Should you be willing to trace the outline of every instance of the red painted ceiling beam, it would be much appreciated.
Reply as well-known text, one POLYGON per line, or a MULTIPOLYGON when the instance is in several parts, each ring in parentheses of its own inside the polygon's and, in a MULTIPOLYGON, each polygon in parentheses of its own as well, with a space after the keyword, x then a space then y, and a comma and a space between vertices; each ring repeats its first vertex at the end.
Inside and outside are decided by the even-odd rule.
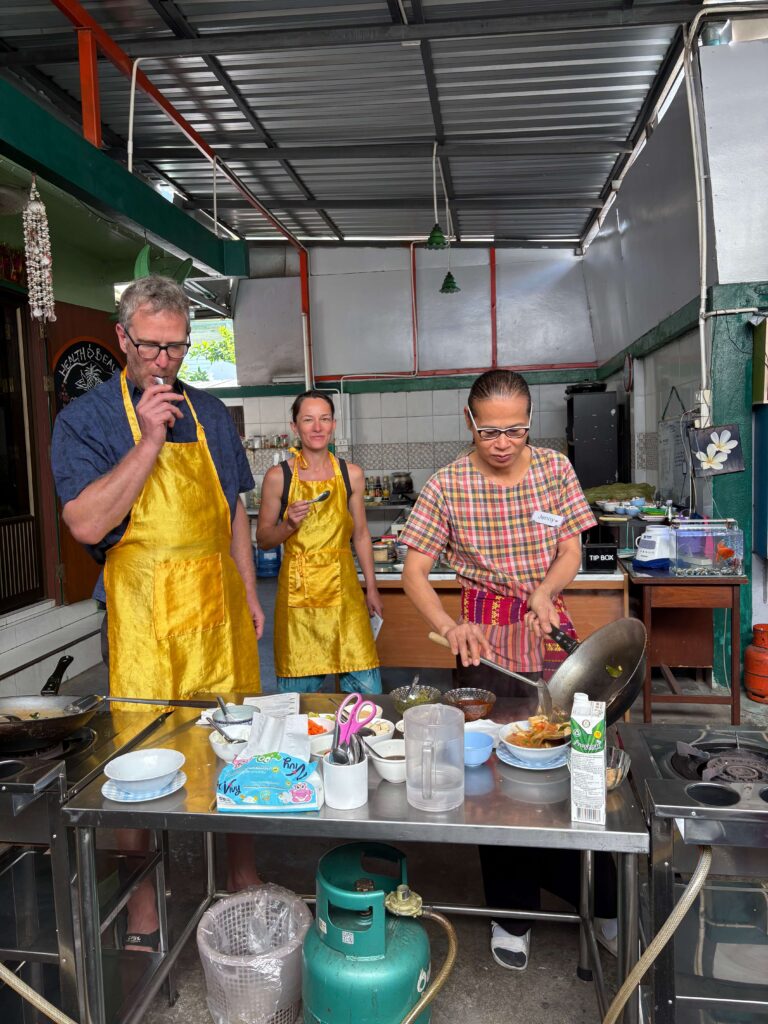
MULTIPOLYGON (((136 77, 137 86, 159 106, 181 130, 191 143, 212 163, 216 159, 218 168, 243 197, 281 234, 300 251, 305 247, 257 198, 251 191, 227 165, 218 158, 215 152, 207 142, 151 82, 144 73, 138 70, 136 77)), ((50 0, 53 4, 76 28, 89 30, 96 44, 120 72, 130 79, 133 68, 133 60, 108 34, 77 0, 50 0)))

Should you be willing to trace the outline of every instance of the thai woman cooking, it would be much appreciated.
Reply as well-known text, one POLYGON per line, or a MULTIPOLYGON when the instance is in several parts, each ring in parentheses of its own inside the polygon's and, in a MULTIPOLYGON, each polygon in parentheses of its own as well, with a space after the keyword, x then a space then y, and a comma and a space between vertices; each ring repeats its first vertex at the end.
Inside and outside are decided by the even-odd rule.
POLYGON ((327 674, 338 674, 343 692, 381 693, 379 663, 369 616, 383 613, 375 579, 372 547, 363 504, 364 478, 360 467, 336 458, 328 449, 336 426, 334 404, 326 393, 312 390, 299 395, 292 406, 292 427, 300 442, 300 450, 293 449, 294 458, 269 470, 264 479, 257 537, 258 545, 266 550, 284 544, 284 559, 280 570, 275 612, 274 651, 278 690, 308 692, 320 690, 327 674), (359 584, 350 540, 354 547, 366 585, 365 594, 359 584))
MULTIPOLYGON (((487 688, 504 697, 530 697, 529 687, 478 663, 481 656, 534 679, 549 679, 567 655, 548 635, 553 625, 576 637, 561 593, 578 572, 581 558, 581 533, 596 523, 568 458, 556 451, 529 445, 532 406, 529 388, 522 375, 506 370, 491 370, 474 381, 464 413, 474 443, 471 452, 437 472, 425 485, 400 538, 409 549, 402 578, 406 592, 431 629, 447 639, 456 658, 460 686, 487 688), (427 577, 440 555, 454 569, 462 588, 461 615, 457 623, 446 611, 427 577)), ((487 906, 538 910, 541 885, 578 906, 579 859, 570 851, 534 850, 500 847, 480 847, 487 906)), ((516 919, 492 925, 491 952, 497 963, 506 968, 525 969, 528 961, 531 922, 516 919)), ((610 857, 597 855, 595 915, 615 919, 615 875, 610 857)), ((602 938, 615 941, 615 922, 611 922, 602 938)))

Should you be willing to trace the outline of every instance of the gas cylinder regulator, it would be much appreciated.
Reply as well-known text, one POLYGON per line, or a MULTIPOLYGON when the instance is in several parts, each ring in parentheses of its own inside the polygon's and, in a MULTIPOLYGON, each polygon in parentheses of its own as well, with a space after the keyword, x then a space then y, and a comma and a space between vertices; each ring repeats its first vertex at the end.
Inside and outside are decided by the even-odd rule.
POLYGON ((430 1004, 446 982, 453 968, 458 950, 458 943, 456 933, 451 923, 444 915, 423 906, 423 899, 407 885, 398 885, 395 890, 387 894, 384 903, 386 910, 395 916, 404 917, 422 917, 439 923, 446 932, 448 940, 448 949, 444 963, 432 983, 400 1024, 410 1024, 418 1018, 426 1006, 430 1004))

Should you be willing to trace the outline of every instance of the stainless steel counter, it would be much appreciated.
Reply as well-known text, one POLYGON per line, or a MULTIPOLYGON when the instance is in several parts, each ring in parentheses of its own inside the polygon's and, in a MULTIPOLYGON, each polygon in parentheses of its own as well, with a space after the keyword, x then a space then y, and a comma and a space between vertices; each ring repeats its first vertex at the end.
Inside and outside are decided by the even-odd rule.
MULTIPOLYGON (((119 804, 101 796, 102 777, 77 794, 62 810, 66 825, 75 830, 81 872, 79 897, 85 949, 91 950, 86 975, 90 1024, 104 1024, 107 1020, 98 921, 98 886, 95 869, 95 830, 123 827, 150 829, 157 839, 166 829, 207 833, 209 851, 213 850, 212 833, 219 832, 382 840, 562 848, 582 851, 582 904, 577 915, 558 915, 558 919, 580 923, 580 977, 589 978, 594 968, 602 1018, 607 1005, 591 919, 592 851, 612 851, 619 859, 620 978, 624 978, 637 958, 637 856, 649 850, 649 838, 642 812, 627 781, 608 797, 607 823, 604 827, 570 822, 570 782, 567 768, 543 772, 515 770, 502 764, 493 756, 487 765, 465 771, 465 804, 455 811, 436 814, 416 810, 407 803, 405 786, 380 781, 373 767, 369 772, 369 804, 349 812, 325 807, 318 812, 291 814, 221 814, 215 808, 215 784, 222 765, 209 746, 208 729, 195 725, 199 711, 176 710, 146 745, 173 748, 185 754, 187 783, 182 790, 165 798, 136 804, 119 804)), ((183 932, 136 1002, 129 1020, 137 1020, 161 984, 208 903, 214 898, 213 872, 209 864, 209 893, 183 932)), ((518 720, 531 711, 524 701, 497 700, 493 719, 500 722, 518 720)), ((340 698, 321 694, 302 696, 302 710, 329 710, 340 698)), ((387 717, 398 718, 387 696, 378 697, 387 717)), ((635 1022, 637 1007, 633 1002, 625 1013, 625 1022, 635 1022)), ((454 908, 485 914, 486 908, 454 908)))
MULTIPOLYGON (((409 806, 404 786, 381 781, 373 768, 369 772, 369 804, 352 812, 323 807, 320 811, 294 814, 220 814, 215 807, 215 784, 223 763, 215 757, 208 739, 209 729, 195 725, 199 712, 178 709, 145 745, 177 749, 186 756, 187 785, 174 795, 144 803, 119 804, 101 796, 102 777, 66 804, 63 815, 70 826, 100 828, 130 827, 158 829, 318 836, 520 846, 637 853, 646 853, 649 848, 648 832, 640 809, 628 784, 609 794, 606 826, 575 824, 570 821, 568 768, 547 772, 528 772, 507 767, 493 757, 487 765, 466 771, 467 794, 463 806, 448 813, 431 814, 409 806)), ((513 701, 498 701, 507 713, 494 713, 495 721, 514 720, 513 701)))

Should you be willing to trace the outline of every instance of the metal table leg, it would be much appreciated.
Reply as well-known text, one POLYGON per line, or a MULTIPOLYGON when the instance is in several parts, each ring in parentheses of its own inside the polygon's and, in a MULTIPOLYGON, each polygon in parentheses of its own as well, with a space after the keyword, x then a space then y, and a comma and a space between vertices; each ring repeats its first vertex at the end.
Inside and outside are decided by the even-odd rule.
MULTIPOLYGON (((651 934, 655 936, 674 908, 674 870, 672 865, 673 847, 673 820, 653 816, 651 823, 651 934)), ((652 1001, 654 1024, 674 1024, 675 1014, 674 937, 658 955, 651 969, 652 973, 653 997, 652 1001)))
POLYGON ((584 981, 592 981, 593 975, 590 965, 590 956, 587 930, 588 926, 587 922, 591 920, 593 915, 593 878, 594 862, 592 852, 584 850, 581 854, 580 862, 581 868, 580 901, 579 912, 581 921, 579 931, 579 956, 577 970, 577 976, 584 981))
POLYGON ((82 954, 88 961, 82 965, 81 976, 85 978, 87 1007, 87 1017, 83 1024, 106 1024, 102 947, 101 941, 97 874, 96 869, 96 830, 87 828, 78 828, 76 833, 78 876, 78 891, 80 907, 80 924, 82 932, 82 954))
MULTIPOLYGON (((618 977, 619 987, 638 961, 639 955, 639 914, 638 859, 636 854, 623 853, 618 856, 618 977)), ((622 1018, 623 1024, 639 1024, 639 989, 629 999, 623 1011, 622 1018)))

